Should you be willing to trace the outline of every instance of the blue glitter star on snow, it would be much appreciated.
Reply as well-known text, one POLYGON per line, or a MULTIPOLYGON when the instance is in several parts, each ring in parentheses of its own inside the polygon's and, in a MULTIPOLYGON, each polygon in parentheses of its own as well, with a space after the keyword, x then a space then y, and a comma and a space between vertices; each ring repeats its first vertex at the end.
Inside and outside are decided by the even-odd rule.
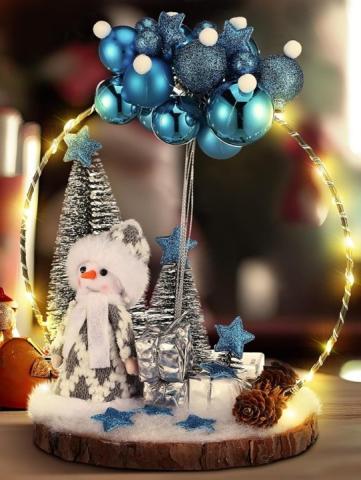
POLYGON ((200 366, 204 372, 208 373, 211 378, 211 379, 224 378, 236 378, 236 374, 234 370, 234 369, 227 365, 225 365, 219 362, 204 362, 206 363, 201 363, 200 366))
POLYGON ((225 48, 228 57, 237 52, 246 52, 252 51, 250 41, 253 31, 253 27, 248 27, 237 29, 229 20, 225 20, 224 29, 219 37, 218 44, 225 48))
POLYGON ((150 416, 156 415, 160 415, 173 416, 172 409, 168 407, 165 407, 153 405, 146 405, 138 411, 141 413, 144 413, 150 416))
MULTIPOLYGON (((163 254, 161 260, 161 265, 168 265, 178 263, 179 257, 179 248, 181 237, 180 238, 181 232, 180 226, 176 226, 173 230, 170 236, 164 236, 156 237, 157 242, 163 250, 163 254)), ((197 241, 190 239, 188 239, 186 249, 188 253, 192 249, 196 247, 197 241)))
POLYGON ((181 421, 176 423, 176 425, 186 430, 190 431, 198 429, 203 429, 209 432, 209 433, 214 431, 215 430, 213 425, 216 423, 216 420, 203 418, 196 415, 189 415, 186 420, 181 421))
POLYGON ((162 37, 163 43, 163 49, 166 55, 171 53, 172 48, 186 41, 186 37, 181 27, 186 14, 181 13, 171 12, 161 12, 158 21, 158 31, 162 37))
POLYGON ((104 431, 109 432, 115 429, 122 427, 126 427, 134 424, 131 418, 137 412, 133 411, 122 411, 112 408, 107 408, 105 412, 106 413, 93 415, 91 418, 97 421, 102 422, 104 431))
POLYGON ((64 162, 74 161, 78 161, 85 167, 90 167, 92 161, 92 157, 102 148, 102 144, 89 138, 89 130, 87 126, 85 126, 76 134, 69 133, 65 135, 64 140, 68 147, 68 148, 64 157, 64 162))
POLYGON ((240 317, 236 317, 229 326, 219 325, 221 324, 216 325, 216 329, 219 336, 219 340, 213 349, 217 352, 227 352, 234 356, 238 358, 242 358, 245 344, 251 342, 255 337, 252 333, 248 332, 244 329, 242 321, 240 317))

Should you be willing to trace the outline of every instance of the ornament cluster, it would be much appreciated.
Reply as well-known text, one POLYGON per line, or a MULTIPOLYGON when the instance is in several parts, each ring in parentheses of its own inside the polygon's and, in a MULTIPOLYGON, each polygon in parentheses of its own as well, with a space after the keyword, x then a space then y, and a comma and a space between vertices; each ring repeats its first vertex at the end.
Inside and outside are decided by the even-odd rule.
POLYGON ((283 54, 263 58, 253 38, 253 29, 244 17, 235 17, 226 21, 222 30, 213 22, 203 21, 196 25, 192 30, 183 23, 185 17, 183 13, 161 12, 158 20, 146 17, 137 22, 134 28, 127 26, 110 27, 106 22, 101 21, 94 25, 94 33, 100 38, 99 55, 102 62, 114 75, 98 85, 95 96, 95 108, 100 117, 111 123, 125 124, 136 118, 149 130, 166 143, 177 145, 185 144, 195 139, 204 153, 216 159, 225 159, 233 157, 245 146, 261 138, 271 127, 275 108, 281 109, 301 91, 303 84, 303 72, 296 60, 303 48, 294 39, 285 44, 283 54))

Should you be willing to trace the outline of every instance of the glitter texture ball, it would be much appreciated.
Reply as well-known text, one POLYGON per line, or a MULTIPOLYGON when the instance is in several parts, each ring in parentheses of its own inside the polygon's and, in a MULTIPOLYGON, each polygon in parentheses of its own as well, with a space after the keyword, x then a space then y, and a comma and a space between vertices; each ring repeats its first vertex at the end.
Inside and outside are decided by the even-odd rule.
POLYGON ((139 53, 148 54, 146 55, 155 56, 160 53, 162 46, 162 40, 159 34, 155 31, 147 29, 137 35, 135 43, 136 49, 139 53))
POLYGON ((302 90, 304 78, 302 70, 298 63, 295 60, 283 55, 271 55, 260 62, 260 69, 259 86, 270 95, 274 102, 280 103, 292 100, 302 90))
POLYGON ((158 26, 158 24, 156 20, 150 17, 144 17, 136 23, 135 28, 136 31, 140 33, 146 30, 151 30, 156 31, 158 26))
POLYGON ((181 48, 177 49, 175 56, 174 63, 175 72, 181 83, 193 93, 204 93, 218 85, 225 76, 227 68, 225 49, 217 45, 210 47, 205 46, 196 40, 181 48))
POLYGON ((254 73, 258 71, 260 60, 259 55, 248 51, 238 52, 233 55, 230 60, 230 67, 231 75, 235 77, 238 76, 249 73, 254 73))

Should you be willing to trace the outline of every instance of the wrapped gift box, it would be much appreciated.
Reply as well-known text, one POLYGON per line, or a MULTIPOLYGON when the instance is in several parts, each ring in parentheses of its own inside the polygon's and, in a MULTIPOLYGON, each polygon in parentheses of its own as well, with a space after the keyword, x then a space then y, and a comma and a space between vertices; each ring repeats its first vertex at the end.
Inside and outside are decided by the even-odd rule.
MULTIPOLYGON (((229 365, 235 369, 238 378, 243 379, 247 379, 252 380, 258 377, 262 372, 264 368, 265 362, 265 354, 258 352, 244 352, 241 360, 234 357, 231 358, 229 365)), ((219 361, 225 362, 226 354, 214 352, 213 355, 214 360, 219 361)))
POLYGON ((162 381, 159 381, 154 383, 144 382, 144 386, 143 395, 145 403, 149 403, 155 405, 162 405, 178 407, 182 406, 186 404, 188 399, 188 382, 175 382, 171 383, 162 381))

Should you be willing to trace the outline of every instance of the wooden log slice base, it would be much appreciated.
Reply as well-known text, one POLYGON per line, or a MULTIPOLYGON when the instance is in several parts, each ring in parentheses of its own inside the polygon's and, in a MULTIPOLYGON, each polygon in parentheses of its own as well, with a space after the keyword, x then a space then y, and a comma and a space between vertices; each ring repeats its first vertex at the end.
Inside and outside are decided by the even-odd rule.
POLYGON ((264 438, 254 437, 200 443, 182 442, 157 443, 142 441, 137 442, 133 441, 117 443, 98 439, 94 437, 88 437, 53 431, 48 427, 42 424, 34 424, 34 443, 41 449, 48 453, 68 461, 122 469, 185 471, 214 470, 227 468, 262 465, 295 456, 303 452, 316 441, 318 434, 317 415, 312 415, 305 422, 293 429, 264 438))

